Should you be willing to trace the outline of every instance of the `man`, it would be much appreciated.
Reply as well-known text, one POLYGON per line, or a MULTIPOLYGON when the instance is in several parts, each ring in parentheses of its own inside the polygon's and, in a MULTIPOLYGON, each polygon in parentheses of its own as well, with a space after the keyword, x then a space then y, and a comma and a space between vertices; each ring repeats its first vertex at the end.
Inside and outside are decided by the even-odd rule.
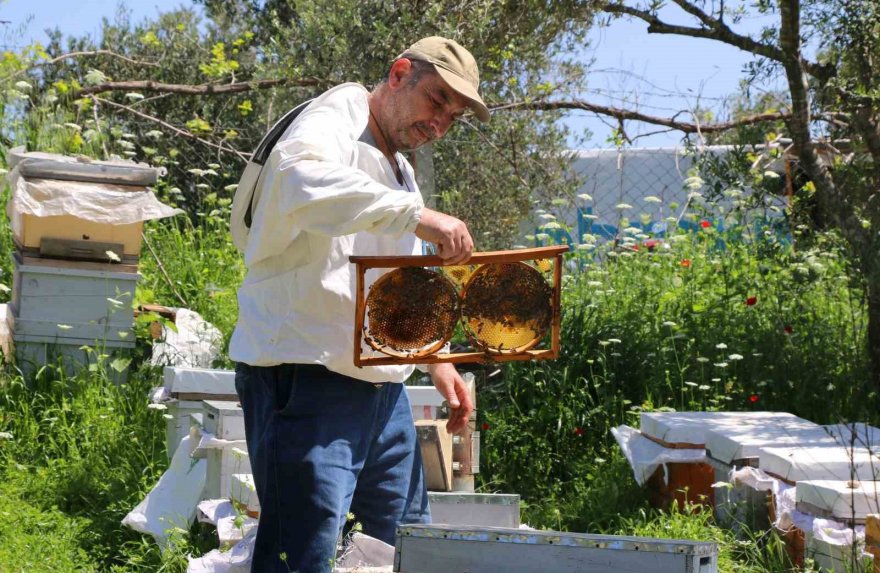
MULTIPOLYGON (((431 521, 411 411, 401 383, 414 371, 411 366, 354 367, 352 349, 355 307, 355 273, 347 258, 351 255, 421 254, 421 239, 435 244, 439 255, 449 264, 464 263, 470 256, 474 244, 464 222, 424 207, 410 164, 401 154, 441 137, 467 108, 485 122, 490 115, 478 92, 478 69, 472 55, 454 41, 431 36, 416 43, 394 61, 385 80, 371 92, 356 84, 342 84, 322 94, 305 108, 277 142, 257 179, 250 226, 242 221, 243 202, 236 198, 231 229, 237 245, 244 251, 248 274, 239 292, 240 317, 230 344, 230 357, 237 362, 236 386, 244 412, 247 441, 261 512, 252 570, 256 572, 285 571, 329 571, 345 516, 350 509, 367 534, 392 544, 396 524, 431 521)), ((451 363, 428 366, 434 385, 448 400, 452 413, 447 426, 452 433, 464 429, 473 406, 463 381, 451 363)))

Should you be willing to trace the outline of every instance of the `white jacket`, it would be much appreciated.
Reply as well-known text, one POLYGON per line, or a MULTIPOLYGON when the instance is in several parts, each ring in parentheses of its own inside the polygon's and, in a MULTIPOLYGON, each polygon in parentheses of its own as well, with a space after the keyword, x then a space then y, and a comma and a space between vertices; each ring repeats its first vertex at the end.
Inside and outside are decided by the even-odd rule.
MULTIPOLYGON (((250 230, 241 216, 247 205, 234 205, 231 228, 235 244, 243 251, 248 273, 238 293, 239 319, 230 343, 230 358, 258 367, 287 363, 318 363, 333 371, 371 382, 402 382, 412 373, 412 366, 355 367, 353 362, 356 274, 349 255, 380 255, 421 254, 421 243, 413 234, 424 206, 411 166, 401 154, 397 156, 406 184, 398 184, 390 163, 377 148, 358 140, 368 125, 367 89, 352 83, 339 85, 318 97, 303 111, 277 143, 257 179, 250 230)), ((371 269, 366 276, 367 288, 384 271, 371 269)))

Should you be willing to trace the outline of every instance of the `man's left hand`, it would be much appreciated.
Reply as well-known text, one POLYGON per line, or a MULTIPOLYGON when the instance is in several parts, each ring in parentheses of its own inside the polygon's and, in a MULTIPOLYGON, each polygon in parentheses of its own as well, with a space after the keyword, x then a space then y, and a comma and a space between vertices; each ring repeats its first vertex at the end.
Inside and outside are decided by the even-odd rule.
POLYGON ((448 402, 450 409, 450 417, 446 426, 447 430, 451 433, 457 433, 463 430, 467 424, 474 407, 467 385, 457 371, 453 364, 445 363, 428 365, 428 370, 435 387, 448 402))

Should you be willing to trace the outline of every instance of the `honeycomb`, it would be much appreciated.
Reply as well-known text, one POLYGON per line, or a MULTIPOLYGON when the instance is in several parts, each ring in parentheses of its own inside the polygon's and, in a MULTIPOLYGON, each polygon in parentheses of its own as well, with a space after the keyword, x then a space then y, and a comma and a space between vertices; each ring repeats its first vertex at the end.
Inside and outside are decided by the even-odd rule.
POLYGON ((524 263, 517 262, 485 265, 475 272, 466 286, 463 295, 462 312, 465 329, 476 347, 488 352, 504 353, 521 352, 537 344, 549 329, 553 318, 552 289, 538 270, 524 263))
POLYGON ((463 289, 473 274, 478 269, 478 265, 452 265, 438 268, 459 290, 463 289))
POLYGON ((449 280, 434 271, 418 267, 404 267, 386 273, 371 286, 366 300, 367 314, 367 325, 365 329, 365 341, 374 349, 390 355, 421 356, 429 354, 442 346, 451 336, 460 317, 458 293, 449 280))

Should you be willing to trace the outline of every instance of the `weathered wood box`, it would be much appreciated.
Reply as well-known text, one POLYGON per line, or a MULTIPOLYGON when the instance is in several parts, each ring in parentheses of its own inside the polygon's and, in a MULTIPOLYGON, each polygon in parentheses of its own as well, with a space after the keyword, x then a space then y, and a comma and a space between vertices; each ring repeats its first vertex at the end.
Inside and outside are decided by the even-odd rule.
POLYGON ((397 532, 394 571, 405 573, 446 573, 453 572, 484 573, 543 573, 547 572, 632 573, 656 572, 671 573, 715 573, 717 569, 717 546, 713 543, 691 541, 612 536, 516 529, 441 526, 437 525, 407 525, 399 527, 397 532))
POLYGON ((133 333, 134 313, 132 307, 136 285, 140 277, 135 267, 87 262, 77 262, 26 257, 14 252, 13 256, 14 268, 12 295, 7 316, 10 322, 10 330, 15 340, 21 340, 25 337, 42 337, 48 341, 71 339, 93 345, 95 341, 120 342, 120 347, 133 346, 133 333))

